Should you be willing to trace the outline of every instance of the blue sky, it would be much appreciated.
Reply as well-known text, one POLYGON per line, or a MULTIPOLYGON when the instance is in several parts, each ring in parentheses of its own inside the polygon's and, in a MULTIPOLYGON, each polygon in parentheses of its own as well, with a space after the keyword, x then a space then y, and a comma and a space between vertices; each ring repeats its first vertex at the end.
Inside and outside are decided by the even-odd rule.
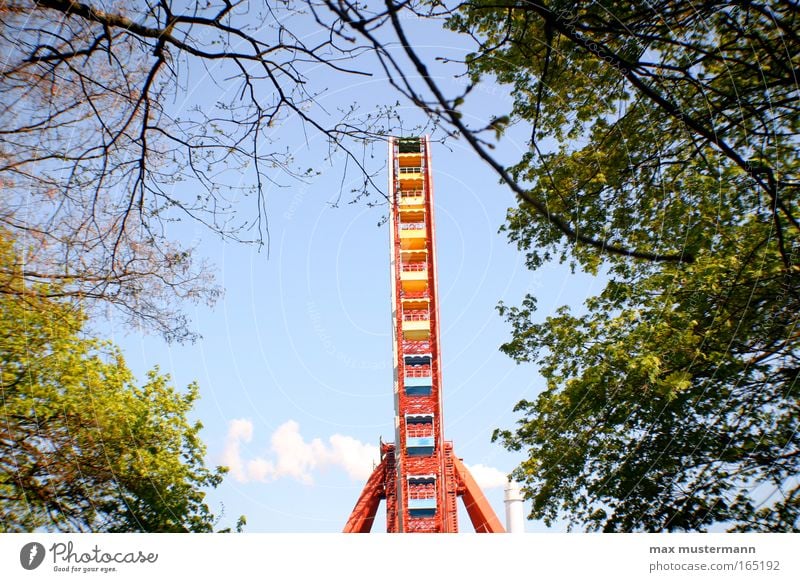
MULTIPOLYGON (((196 410, 208 448, 208 464, 229 464, 231 473, 209 499, 215 513, 223 513, 221 526, 233 524, 239 515, 246 514, 249 532, 340 532, 371 469, 379 438, 393 440, 392 359, 388 226, 378 226, 387 212, 386 205, 348 204, 348 191, 359 182, 353 171, 343 178, 344 160, 339 156, 326 163, 327 146, 315 135, 306 138, 291 119, 274 134, 277 143, 295 153, 299 165, 316 168, 321 174, 308 184, 283 179, 284 188, 272 187, 266 197, 271 239, 269 250, 224 242, 197 224, 181 223, 174 232, 177 239, 198 245, 198 254, 209 259, 226 294, 214 307, 191 310, 194 326, 203 339, 192 345, 168 345, 158 336, 138 335, 111 321, 108 334, 122 346, 130 366, 141 376, 156 364, 181 387, 197 379, 203 396, 196 410), (342 204, 332 207, 343 189, 342 204)), ((509 329, 494 309, 499 300, 517 305, 527 291, 536 294, 542 319, 562 304, 579 305, 599 287, 590 277, 570 274, 566 266, 550 265, 533 274, 524 267, 524 257, 497 232, 514 197, 462 142, 433 146, 433 159, 443 371, 445 436, 477 477, 502 520, 502 478, 523 458, 489 442, 494 427, 510 428, 517 418, 511 409, 520 398, 532 398, 543 386, 534 366, 518 366, 497 350, 509 336, 509 329)), ((379 74, 356 82, 320 71, 312 77, 326 91, 319 101, 329 110, 356 100, 364 113, 399 100, 379 74)), ((491 86, 474 94, 468 108, 468 119, 477 127, 509 105, 505 89, 491 86)), ((442 41, 417 47, 429 56, 464 54, 451 38, 438 31, 442 41)), ((511 130, 500 153, 511 158, 525 148, 524 135, 511 130)), ((423 122, 418 110, 400 103, 404 126, 423 122)), ((380 144, 369 162, 377 169, 385 165, 387 148, 380 144)), ((440 80, 455 93, 462 83, 443 69, 440 80)), ((197 78, 193 97, 203 99, 204 79, 197 78)), ((460 516, 461 531, 472 531, 466 515, 460 516)), ((383 531, 383 508, 373 531, 383 531)), ((544 525, 528 522, 528 531, 542 531, 544 525)), ((244 183, 253 177, 246 171, 238 179, 244 183)), ((242 201, 241 212, 249 212, 248 201, 242 201)), ((381 171, 377 179, 382 186, 387 176, 381 171)))
MULTIPOLYGON (((250 531, 341 531, 371 465, 363 459, 377 449, 378 438, 392 441, 393 428, 388 227, 377 225, 386 210, 357 204, 331 208, 325 202, 337 194, 336 181, 322 175, 311 186, 270 199, 272 246, 268 254, 253 247, 222 243, 197 227, 202 252, 215 264, 226 294, 213 309, 194 309, 193 320, 203 339, 190 346, 167 345, 158 337, 127 334, 119 330, 114 339, 122 345, 129 363, 139 374, 157 363, 180 387, 198 379, 203 397, 196 411, 203 424, 209 464, 240 464, 211 498, 214 504, 224 503, 225 520, 246 513, 250 531)), ((445 434, 469 466, 481 465, 506 474, 523 458, 489 442, 493 428, 512 426, 516 417, 510 410, 519 399, 532 397, 543 385, 533 366, 519 366, 498 351, 510 331, 494 309, 498 300, 516 304, 527 291, 537 294, 542 318, 564 303, 579 304, 593 291, 591 279, 571 275, 566 267, 553 265, 533 274, 524 268, 523 257, 496 232, 512 199, 487 170, 474 162, 468 152, 434 147, 433 156, 442 340, 445 434)), ((502 488, 496 486, 485 491, 502 517, 502 488)), ((476 471, 486 484, 499 485, 493 471, 476 471)))

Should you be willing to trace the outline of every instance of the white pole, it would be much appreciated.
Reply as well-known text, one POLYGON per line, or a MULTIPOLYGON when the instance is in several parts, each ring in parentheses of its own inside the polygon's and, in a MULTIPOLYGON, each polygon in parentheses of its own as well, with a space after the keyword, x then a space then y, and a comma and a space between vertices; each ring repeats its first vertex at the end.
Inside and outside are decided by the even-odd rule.
POLYGON ((523 497, 519 485, 509 479, 504 492, 504 498, 506 513, 506 531, 509 533, 525 533, 524 522, 523 497))

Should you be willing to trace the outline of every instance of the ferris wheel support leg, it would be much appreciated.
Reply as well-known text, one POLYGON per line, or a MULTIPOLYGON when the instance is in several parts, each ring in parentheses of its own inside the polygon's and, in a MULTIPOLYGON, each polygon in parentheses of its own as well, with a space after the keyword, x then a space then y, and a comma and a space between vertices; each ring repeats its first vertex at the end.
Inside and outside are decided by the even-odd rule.
POLYGON ((476 533, 506 533, 503 526, 477 483, 461 460, 454 455, 454 464, 457 477, 463 485, 463 500, 467 511, 476 533))
POLYGON ((384 498, 384 488, 386 468, 386 461, 384 458, 375 468, 365 485, 359 498, 343 530, 343 533, 370 533, 381 499, 384 498))

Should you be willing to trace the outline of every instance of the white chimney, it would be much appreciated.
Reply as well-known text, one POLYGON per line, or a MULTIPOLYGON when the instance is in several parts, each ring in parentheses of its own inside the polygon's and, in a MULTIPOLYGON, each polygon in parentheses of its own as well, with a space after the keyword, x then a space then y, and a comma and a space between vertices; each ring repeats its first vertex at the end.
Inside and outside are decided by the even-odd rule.
POLYGON ((504 498, 506 513, 506 531, 509 533, 525 533, 524 522, 523 497, 519 485, 513 481, 509 480, 504 491, 504 498))

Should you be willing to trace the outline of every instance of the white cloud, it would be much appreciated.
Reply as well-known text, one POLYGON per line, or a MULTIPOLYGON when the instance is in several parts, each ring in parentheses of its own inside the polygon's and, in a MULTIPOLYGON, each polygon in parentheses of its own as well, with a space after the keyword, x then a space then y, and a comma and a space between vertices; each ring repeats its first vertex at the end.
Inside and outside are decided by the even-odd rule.
MULTIPOLYGON (((305 484, 313 483, 314 472, 332 467, 342 469, 354 481, 366 481, 379 459, 378 446, 364 443, 348 435, 336 434, 328 437, 327 442, 318 437, 307 442, 301 433, 299 424, 293 420, 286 421, 271 434, 267 455, 244 459, 242 455, 242 443, 252 443, 254 431, 252 420, 247 419, 235 419, 230 422, 221 462, 229 467, 231 476, 239 482, 269 482, 284 478, 291 478, 305 484)), ((481 489, 504 487, 507 481, 507 474, 495 468, 479 464, 467 467, 481 489)))
POLYGON ((480 464, 468 466, 468 470, 481 488, 486 489, 504 487, 508 480, 507 474, 495 468, 480 464))
POLYGON ((269 481, 275 473, 275 469, 272 463, 261 458, 256 458, 247 462, 247 468, 246 473, 242 473, 238 475, 234 475, 238 481, 243 482, 251 480, 256 481, 269 481))
POLYGON ((234 419, 230 423, 221 461, 230 468, 231 475, 239 482, 257 481, 268 482, 287 477, 308 484, 313 483, 313 473, 317 470, 330 467, 342 468, 353 480, 366 480, 379 460, 378 446, 366 444, 346 435, 335 434, 329 437, 327 443, 318 437, 306 442, 296 421, 290 420, 279 426, 270 437, 269 456, 242 459, 241 444, 251 442, 253 435, 253 423, 248 419, 234 419))
POLYGON ((379 452, 377 446, 364 443, 349 436, 334 434, 329 439, 331 444, 334 458, 353 480, 364 481, 369 478, 375 464, 379 463, 379 452))
POLYGON ((246 480, 246 471, 243 465, 240 452, 240 442, 249 443, 252 439, 253 429, 252 422, 246 419, 234 419, 230 423, 225 447, 222 454, 222 463, 229 467, 231 475, 238 481, 242 481, 246 480))

